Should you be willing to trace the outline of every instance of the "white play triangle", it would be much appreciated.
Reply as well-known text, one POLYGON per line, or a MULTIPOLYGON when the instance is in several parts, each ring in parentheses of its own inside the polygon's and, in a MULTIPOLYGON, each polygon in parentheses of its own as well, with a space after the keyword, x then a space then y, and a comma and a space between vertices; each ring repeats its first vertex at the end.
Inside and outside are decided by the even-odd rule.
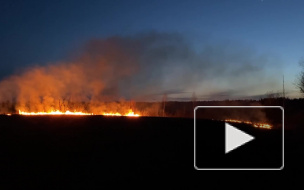
POLYGON ((229 153, 229 152, 246 143, 254 139, 254 137, 238 129, 227 123, 225 123, 225 153, 229 153))

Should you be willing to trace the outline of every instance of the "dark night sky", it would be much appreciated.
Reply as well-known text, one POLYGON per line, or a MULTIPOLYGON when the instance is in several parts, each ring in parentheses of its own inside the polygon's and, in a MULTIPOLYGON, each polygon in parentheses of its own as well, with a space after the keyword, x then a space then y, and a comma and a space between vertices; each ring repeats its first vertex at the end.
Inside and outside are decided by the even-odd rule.
MULTIPOLYGON (((0 78, 4 78, 27 67, 36 64, 43 65, 50 62, 54 62, 65 59, 71 55, 76 50, 89 40, 99 38, 103 39, 113 36, 127 36, 145 32, 177 33, 184 37, 191 45, 195 51, 200 51, 208 44, 229 46, 233 49, 247 49, 258 57, 266 55, 267 60, 263 66, 263 77, 257 77, 242 75, 236 80, 248 81, 248 85, 252 90, 245 89, 241 83, 237 89, 229 87, 229 83, 225 83, 225 78, 213 78, 183 91, 190 92, 194 91, 202 97, 218 93, 221 97, 221 92, 240 97, 259 95, 271 91, 281 91, 281 82, 283 73, 286 79, 286 87, 290 98, 299 96, 293 83, 300 68, 298 62, 303 57, 304 41, 303 33, 304 29, 304 1, 266 0, 245 0, 218 1, 210 0, 184 1, 120 1, 116 0, 106 1, 87 1, 83 0, 63 1, 56 0, 52 1, 25 1, 10 0, 0 2, 0 78), (232 91, 239 91, 235 94, 228 92, 232 91), (272 79, 278 82, 273 84, 272 79)), ((164 89, 173 89, 168 87, 164 85, 164 89)), ((245 62, 247 59, 237 59, 245 62)), ((183 64, 184 68, 187 68, 187 64, 183 64)), ((250 60, 261 60, 258 58, 250 60)))

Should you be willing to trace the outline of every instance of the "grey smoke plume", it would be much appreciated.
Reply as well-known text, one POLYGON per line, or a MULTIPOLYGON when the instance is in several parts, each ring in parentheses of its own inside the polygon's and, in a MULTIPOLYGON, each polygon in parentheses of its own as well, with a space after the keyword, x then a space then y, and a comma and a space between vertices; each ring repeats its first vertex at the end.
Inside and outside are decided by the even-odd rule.
POLYGON ((266 56, 257 55, 249 49, 244 49, 231 45, 203 45, 202 52, 197 52, 181 35, 175 34, 153 33, 148 33, 124 37, 116 36, 105 39, 94 39, 88 42, 73 55, 75 56, 67 61, 52 63, 45 66, 38 66, 26 69, 23 73, 9 77, 0 82, 0 102, 16 102, 16 110, 20 109, 28 111, 40 111, 61 109, 67 109, 67 102, 80 102, 89 104, 84 108, 82 104, 75 107, 79 110, 88 110, 100 113, 106 109, 101 103, 127 99, 146 101, 152 101, 151 95, 158 94, 169 90, 181 95, 185 90, 190 92, 194 89, 200 92, 208 92, 218 88, 234 89, 243 88, 250 89, 261 81, 270 81, 271 85, 276 85, 271 77, 267 77, 263 71, 264 67, 270 62, 266 56))

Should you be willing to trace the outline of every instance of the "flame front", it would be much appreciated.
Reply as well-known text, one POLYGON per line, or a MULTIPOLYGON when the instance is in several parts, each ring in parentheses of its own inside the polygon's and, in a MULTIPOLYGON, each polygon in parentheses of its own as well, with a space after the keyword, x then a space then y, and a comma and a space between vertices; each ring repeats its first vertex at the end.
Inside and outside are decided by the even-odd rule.
POLYGON ((225 122, 238 123, 243 123, 251 125, 257 128, 270 129, 272 128, 272 125, 265 123, 256 123, 249 121, 244 121, 232 119, 226 119, 225 122))
POLYGON ((73 111, 75 112, 68 111, 62 112, 58 110, 54 111, 44 112, 26 112, 19 110, 19 114, 22 115, 93 115, 93 113, 88 113, 73 111))
POLYGON ((139 117, 140 115, 139 114, 135 114, 132 110, 129 110, 129 112, 125 114, 117 113, 119 112, 113 113, 114 112, 107 113, 105 112, 101 115, 110 116, 124 116, 135 117, 139 117))
MULTIPOLYGON (((99 114, 88 113, 75 111, 74 112, 68 111, 63 112, 58 110, 54 111, 42 112, 27 112, 19 110, 19 114, 22 115, 99 115, 99 114)), ((105 112, 100 115, 108 116, 123 116, 134 117, 138 117, 141 115, 137 114, 136 114, 131 110, 128 111, 130 112, 123 114, 116 112, 117 113, 112 112, 105 112)))

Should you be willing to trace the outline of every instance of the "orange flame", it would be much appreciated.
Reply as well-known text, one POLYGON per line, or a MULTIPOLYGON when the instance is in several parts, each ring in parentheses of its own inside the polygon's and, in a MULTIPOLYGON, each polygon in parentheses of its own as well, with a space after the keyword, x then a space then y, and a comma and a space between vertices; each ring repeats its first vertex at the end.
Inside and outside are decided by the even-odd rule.
POLYGON ((114 112, 107 113, 105 112, 101 115, 110 116, 124 116, 135 117, 139 117, 140 115, 139 114, 135 114, 132 110, 129 110, 129 112, 125 114, 117 113, 119 112, 113 113, 114 112))
POLYGON ((272 125, 265 123, 256 123, 248 121, 244 121, 232 119, 226 119, 225 122, 238 123, 243 123, 251 125, 257 128, 270 129, 272 128, 272 125))
POLYGON ((93 115, 93 113, 89 113, 77 112, 76 111, 74 112, 68 111, 64 112, 58 111, 60 110, 45 112, 26 112, 19 110, 19 114, 22 115, 93 115))
MULTIPOLYGON (((42 112, 27 112, 19 110, 19 114, 22 115, 95 115, 97 114, 81 112, 73 111, 75 112, 67 111, 63 112, 58 110, 54 111, 42 112)), ((105 112, 102 114, 100 115, 109 116, 123 116, 134 117, 138 117, 141 115, 137 114, 136 114, 131 110, 128 111, 130 112, 123 114, 117 112, 115 113, 111 112, 107 113, 105 112)))

